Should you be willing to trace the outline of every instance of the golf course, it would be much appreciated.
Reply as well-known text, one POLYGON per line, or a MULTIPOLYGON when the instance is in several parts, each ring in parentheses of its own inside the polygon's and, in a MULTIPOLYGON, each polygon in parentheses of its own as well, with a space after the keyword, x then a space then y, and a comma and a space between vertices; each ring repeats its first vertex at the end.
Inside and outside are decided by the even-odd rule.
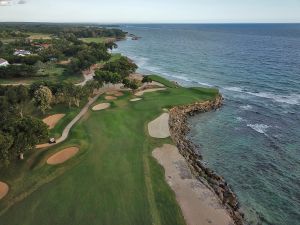
MULTIPOLYGON (((175 194, 165 180, 164 169, 152 156, 152 151, 166 144, 173 144, 170 137, 162 138, 155 138, 150 136, 148 130, 148 124, 170 109, 175 106, 215 99, 218 94, 217 90, 213 89, 180 87, 169 81, 157 76, 151 76, 152 80, 166 85, 164 89, 151 92, 146 92, 138 96, 140 101, 130 101, 137 98, 131 91, 123 91, 123 95, 109 101, 103 93, 96 101, 82 118, 72 128, 68 137, 64 142, 44 149, 38 149, 26 155, 25 160, 15 165, 7 171, 0 171, 2 181, 8 184, 9 188, 8 194, 0 200, 0 224, 7 225, 60 225, 64 224, 81 225, 97 225, 101 224, 114 225, 130 225, 134 224, 141 225, 153 224, 158 225, 167 225, 186 224, 182 212, 176 200, 175 194), (49 163, 48 158, 52 160, 59 156, 54 154, 68 148, 75 154, 59 163, 49 163), (99 110, 91 110, 101 103, 109 103, 99 110)), ((60 120, 57 128, 52 131, 56 136, 61 133, 66 124, 65 120, 70 121, 79 112, 66 108, 57 108, 54 113, 66 114, 60 120)))

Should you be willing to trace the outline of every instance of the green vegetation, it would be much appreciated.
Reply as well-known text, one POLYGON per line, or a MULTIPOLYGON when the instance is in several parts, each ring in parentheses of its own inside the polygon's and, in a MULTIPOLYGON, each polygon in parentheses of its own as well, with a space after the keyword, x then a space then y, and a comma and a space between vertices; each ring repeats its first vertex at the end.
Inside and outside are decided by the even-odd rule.
POLYGON ((178 86, 178 84, 174 83, 176 82, 170 81, 164 78, 157 75, 150 75, 148 76, 151 80, 156 81, 162 84, 163 84, 168 87, 173 88, 177 88, 178 86))
MULTIPOLYGON (((147 124, 163 112, 162 108, 169 108, 175 105, 180 105, 215 98, 218 92, 213 89, 176 87, 178 88, 169 88, 165 91, 149 93, 144 94, 142 102, 129 102, 132 97, 129 92, 112 103, 112 107, 106 110, 95 112, 91 111, 76 125, 67 141, 54 147, 41 151, 32 152, 26 159, 26 163, 13 165, 13 170, 6 168, 0 170, 0 176, 10 184, 11 191, 7 197, 0 201, 0 210, 4 209, 20 195, 32 193, 32 188, 37 190, 22 201, 17 203, 7 211, 0 216, 0 222, 9 225, 19 225, 22 220, 22 225, 49 224, 124 224, 168 224, 172 225, 185 224, 179 207, 176 202, 174 194, 166 183, 163 170, 152 157, 151 153, 154 148, 166 143, 171 143, 171 139, 154 139, 147 135, 147 124), (46 159, 51 155, 67 146, 80 146, 80 153, 64 164, 59 166, 50 166, 45 164, 46 159), (43 188, 36 188, 42 184, 43 188)), ((95 104, 103 102, 100 98, 95 104)))
POLYGON ((106 50, 118 47, 113 41, 125 38, 126 33, 118 29, 93 26, 68 25, 48 24, 41 25, 37 24, 0 23, 0 57, 8 61, 11 65, 5 67, 1 67, 0 76, 0 83, 12 83, 9 79, 16 80, 16 78, 24 80, 28 83, 38 80, 40 76, 49 77, 49 80, 59 81, 64 80, 73 81, 71 77, 75 77, 74 80, 78 80, 78 75, 84 70, 99 62, 105 62, 110 59, 110 55, 106 50), (57 69, 63 69, 60 65, 60 61, 70 61, 65 66, 63 72, 57 71, 58 77, 51 76, 51 70, 45 67, 51 66, 57 69))
MULTIPOLYGON (((103 84, 116 84, 122 82, 125 86, 135 91, 140 83, 127 77, 138 68, 131 60, 119 54, 109 54, 108 50, 116 47, 116 43, 99 41, 105 38, 122 39, 126 33, 118 29, 101 28, 94 26, 43 24, 12 24, 2 23, 0 27, 0 34, 7 39, 16 39, 10 42, 0 42, 0 58, 4 58, 14 65, 1 68, 0 83, 11 82, 15 80, 31 83, 30 85, 0 86, 0 181, 8 183, 10 189, 8 195, 0 200, 0 224, 13 225, 28 225, 95 224, 124 225, 138 224, 177 225, 185 223, 173 193, 165 181, 163 170, 151 155, 153 149, 167 143, 172 143, 171 139, 154 139, 148 135, 147 124, 162 113, 164 108, 212 99, 219 95, 216 89, 192 88, 183 88, 174 83, 155 75, 144 77, 143 82, 147 83, 152 80, 164 84, 167 88, 163 91, 143 94, 143 100, 136 102, 128 101, 134 96, 128 91, 111 103, 111 107, 102 111, 88 111, 72 129, 67 140, 59 144, 43 149, 34 149, 36 144, 48 141, 49 137, 59 137, 64 129, 79 112, 81 108, 103 84), (76 156, 61 165, 51 166, 46 164, 46 160, 56 152, 70 146, 76 146, 81 149, 76 156), (101 68, 96 70, 94 80, 89 81, 83 86, 73 85, 84 70, 101 61, 101 68), (41 119, 56 112, 66 114, 50 132, 41 119), (30 51, 31 55, 21 56, 14 53, 15 49, 30 51)), ((104 103, 104 96, 101 96, 95 104, 104 103)))
POLYGON ((78 39, 86 43, 92 43, 90 42, 101 43, 105 43, 105 42, 107 38, 103 37, 100 37, 96 38, 82 38, 78 39))

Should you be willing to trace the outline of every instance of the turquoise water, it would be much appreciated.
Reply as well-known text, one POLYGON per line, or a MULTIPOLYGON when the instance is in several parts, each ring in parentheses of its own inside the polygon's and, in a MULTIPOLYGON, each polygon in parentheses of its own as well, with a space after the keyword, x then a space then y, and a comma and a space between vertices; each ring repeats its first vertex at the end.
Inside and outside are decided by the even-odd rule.
POLYGON ((119 42, 119 51, 131 57, 140 66, 140 71, 148 74, 155 73, 177 81, 186 86, 211 86, 219 88, 225 99, 224 106, 219 111, 201 114, 190 119, 190 123, 192 130, 190 137, 194 142, 200 145, 200 151, 208 165, 226 179, 238 195, 242 209, 246 214, 247 220, 250 224, 295 225, 300 224, 300 25, 277 24, 269 25, 250 25, 122 25, 123 29, 142 37, 138 42, 130 40, 119 42))

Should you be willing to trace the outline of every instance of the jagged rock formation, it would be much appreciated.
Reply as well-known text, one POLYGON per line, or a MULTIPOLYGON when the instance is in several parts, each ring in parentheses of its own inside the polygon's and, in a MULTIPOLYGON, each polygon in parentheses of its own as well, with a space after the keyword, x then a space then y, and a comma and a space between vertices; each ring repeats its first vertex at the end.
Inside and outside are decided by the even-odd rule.
POLYGON ((202 156, 198 153, 197 148, 191 141, 187 139, 187 134, 189 133, 190 129, 187 121, 188 117, 195 115, 197 113, 201 113, 210 111, 215 110, 221 107, 223 100, 222 96, 218 95, 215 100, 196 103, 183 106, 178 106, 171 109, 169 113, 170 114, 169 123, 171 137, 176 144, 178 148, 180 153, 184 156, 188 163, 191 170, 195 177, 203 182, 217 194, 223 204, 228 210, 237 225, 241 225, 244 224, 243 215, 240 211, 237 197, 226 182, 223 177, 219 176, 212 170, 206 167, 201 160, 202 156))

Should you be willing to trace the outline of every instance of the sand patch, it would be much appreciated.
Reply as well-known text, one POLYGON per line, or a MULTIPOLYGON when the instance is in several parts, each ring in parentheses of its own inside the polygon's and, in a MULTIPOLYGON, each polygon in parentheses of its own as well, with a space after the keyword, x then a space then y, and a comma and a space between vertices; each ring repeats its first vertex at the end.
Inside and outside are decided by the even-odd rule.
POLYGON ((106 96, 105 99, 108 100, 116 100, 118 98, 114 96, 106 96))
POLYGON ((153 92, 166 90, 166 88, 151 88, 153 89, 148 89, 136 92, 135 95, 137 96, 141 96, 145 93, 153 92))
POLYGON ((4 182, 0 182, 0 200, 6 196, 9 190, 9 186, 5 183, 4 182))
POLYGON ((57 63, 60 65, 66 65, 70 64, 71 60, 69 59, 67 60, 63 60, 57 63))
POLYGON ((122 92, 118 91, 110 91, 105 93, 108 95, 113 95, 119 97, 124 95, 122 92))
POLYGON ((137 80, 141 82, 143 78, 143 75, 139 73, 133 73, 129 75, 129 79, 132 80, 137 80))
POLYGON ((66 115, 64 114, 56 114, 49 116, 43 119, 42 121, 49 126, 49 129, 53 129, 55 126, 59 121, 61 119, 66 115))
POLYGON ((129 100, 132 102, 134 102, 142 100, 142 98, 134 98, 129 100))
POLYGON ((150 136, 156 138, 166 138, 170 136, 169 125, 169 114, 167 113, 163 113, 163 114, 148 124, 148 131, 150 136))
POLYGON ((214 224, 219 225, 224 225, 235 224, 227 211, 226 211, 213 191, 208 188, 200 181, 193 177, 187 164, 183 156, 179 152, 177 148, 173 145, 165 144, 162 148, 157 148, 151 153, 164 168, 166 181, 175 193, 177 201, 182 209, 183 215, 188 225, 210 225, 214 224))
POLYGON ((97 111, 109 108, 110 107, 110 103, 100 103, 102 104, 95 105, 92 109, 92 110, 97 111))
POLYGON ((58 152, 50 157, 47 161, 47 164, 51 165, 55 165, 63 163, 73 157, 79 150, 79 148, 75 147, 70 147, 58 152))

